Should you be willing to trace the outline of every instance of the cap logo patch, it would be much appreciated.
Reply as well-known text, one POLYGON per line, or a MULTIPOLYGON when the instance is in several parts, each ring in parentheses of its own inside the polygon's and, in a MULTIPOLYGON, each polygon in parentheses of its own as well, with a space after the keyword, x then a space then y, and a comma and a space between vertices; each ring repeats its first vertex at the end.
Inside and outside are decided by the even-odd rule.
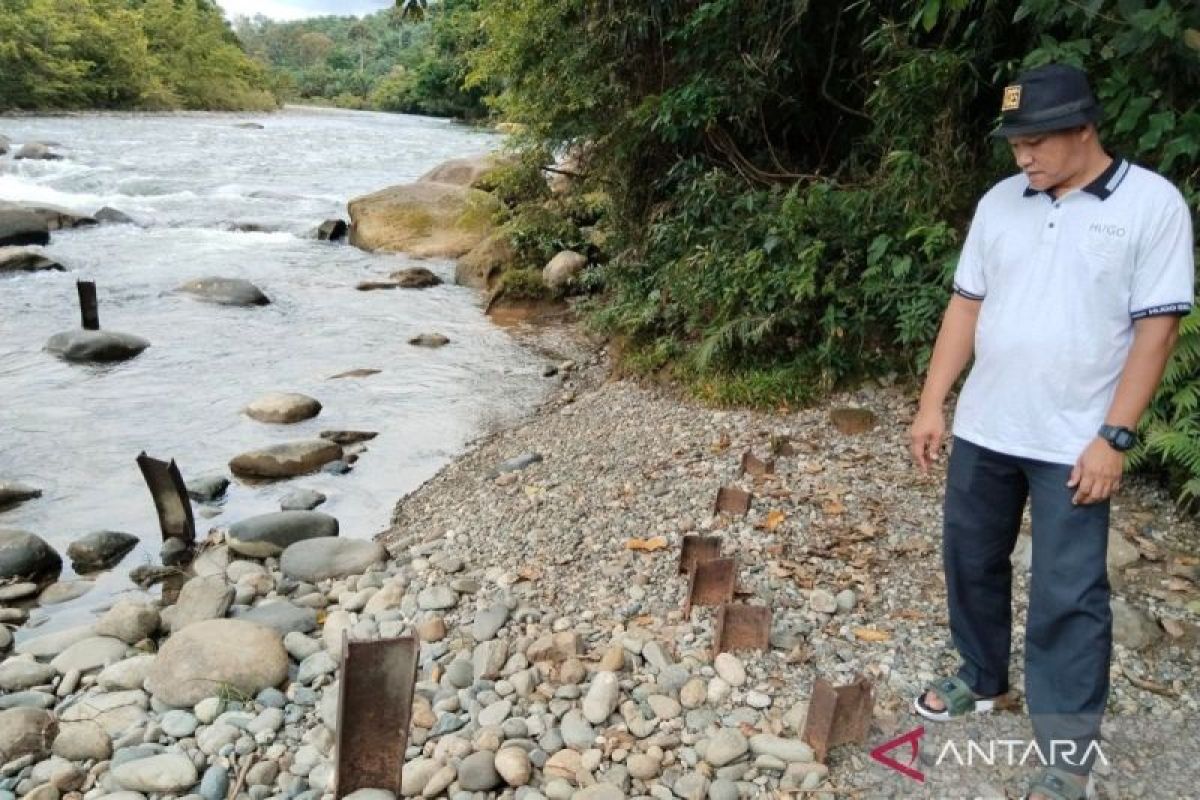
POLYGON ((1015 111, 1019 109, 1022 91, 1021 85, 1012 85, 1005 88, 1003 96, 1002 108, 1002 112, 1006 112, 1015 111))

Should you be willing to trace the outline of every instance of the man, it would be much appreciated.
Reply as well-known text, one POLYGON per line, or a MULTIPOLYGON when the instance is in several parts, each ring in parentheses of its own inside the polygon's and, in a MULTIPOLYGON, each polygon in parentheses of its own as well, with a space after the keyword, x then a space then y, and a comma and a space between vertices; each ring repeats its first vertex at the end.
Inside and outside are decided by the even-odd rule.
POLYGON ((1011 555, 1027 498, 1031 501, 1033 555, 1025 649, 1026 699, 1040 751, 1050 765, 1035 781, 1028 796, 1037 800, 1075 800, 1095 794, 1090 775, 1107 698, 1112 626, 1106 564, 1110 496, 1120 487, 1125 452, 1137 441, 1133 431, 1156 389, 1177 336, 1178 319, 1190 311, 1195 292, 1191 216, 1179 192, 1160 176, 1105 152, 1096 133, 1100 110, 1083 71, 1051 64, 1022 74, 1003 94, 1001 127, 993 134, 1007 139, 1021 173, 994 186, 978 204, 955 274, 954 289, 937 340, 910 436, 913 458, 924 472, 937 458, 945 430, 943 401, 973 354, 975 361, 957 403, 945 498, 943 556, 952 637, 963 663, 955 676, 936 681, 914 702, 917 713, 934 720, 991 709, 993 699, 1007 692, 1011 629, 1011 555))

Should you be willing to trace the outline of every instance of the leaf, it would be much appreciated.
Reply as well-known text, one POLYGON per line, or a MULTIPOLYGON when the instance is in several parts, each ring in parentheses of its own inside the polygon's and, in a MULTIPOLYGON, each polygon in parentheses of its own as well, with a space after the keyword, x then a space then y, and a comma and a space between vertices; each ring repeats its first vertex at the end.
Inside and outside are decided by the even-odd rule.
POLYGON ((927 0, 923 9, 921 23, 926 32, 932 31, 937 24, 941 6, 941 0, 927 0))
POLYGON ((635 538, 628 539, 625 545, 626 549, 633 551, 648 552, 653 552, 664 549, 669 545, 665 537, 658 536, 649 539, 635 538))
POLYGON ((1200 30, 1190 28, 1185 30, 1183 36, 1184 43, 1190 48, 1194 50, 1200 51, 1200 30))
POLYGON ((864 628, 860 627, 852 629, 855 637, 862 641, 875 642, 883 642, 892 640, 889 632, 873 628, 864 628))
POLYGON ((775 509, 768 513, 765 523, 766 530, 773 531, 781 525, 786 519, 786 515, 782 510, 775 509))

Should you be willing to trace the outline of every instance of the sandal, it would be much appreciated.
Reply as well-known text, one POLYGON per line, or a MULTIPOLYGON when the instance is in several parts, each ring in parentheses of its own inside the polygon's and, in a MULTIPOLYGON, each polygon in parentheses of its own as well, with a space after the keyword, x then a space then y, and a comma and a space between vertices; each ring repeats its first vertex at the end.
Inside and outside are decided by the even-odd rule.
POLYGON ((1024 800, 1028 800, 1035 793, 1040 795, 1047 800, 1094 800, 1098 797, 1093 774, 1089 773, 1086 785, 1081 785, 1068 773, 1060 769, 1049 767, 1044 769, 1030 786, 1029 790, 1024 796, 1024 800))
POLYGON ((987 713, 993 710, 996 698, 981 698, 976 696, 962 679, 955 676, 949 676, 930 683, 914 701, 914 709, 920 716, 933 721, 942 722, 971 713, 987 713), (925 704, 925 696, 932 691, 943 703, 944 709, 935 709, 925 704))

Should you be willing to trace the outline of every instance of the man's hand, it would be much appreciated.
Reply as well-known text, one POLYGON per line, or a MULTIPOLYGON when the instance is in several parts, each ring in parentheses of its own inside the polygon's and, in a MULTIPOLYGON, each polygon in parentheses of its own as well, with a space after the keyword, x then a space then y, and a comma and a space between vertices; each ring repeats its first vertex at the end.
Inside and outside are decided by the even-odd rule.
POLYGON ((919 408, 916 416, 910 428, 910 450, 915 463, 923 473, 927 473, 932 463, 937 461, 945 433, 945 416, 939 408, 919 408))
POLYGON ((1124 454, 1114 449, 1104 439, 1097 437, 1080 456, 1072 470, 1066 487, 1077 489, 1071 501, 1076 505, 1097 503, 1108 499, 1119 488, 1124 464, 1124 454))

